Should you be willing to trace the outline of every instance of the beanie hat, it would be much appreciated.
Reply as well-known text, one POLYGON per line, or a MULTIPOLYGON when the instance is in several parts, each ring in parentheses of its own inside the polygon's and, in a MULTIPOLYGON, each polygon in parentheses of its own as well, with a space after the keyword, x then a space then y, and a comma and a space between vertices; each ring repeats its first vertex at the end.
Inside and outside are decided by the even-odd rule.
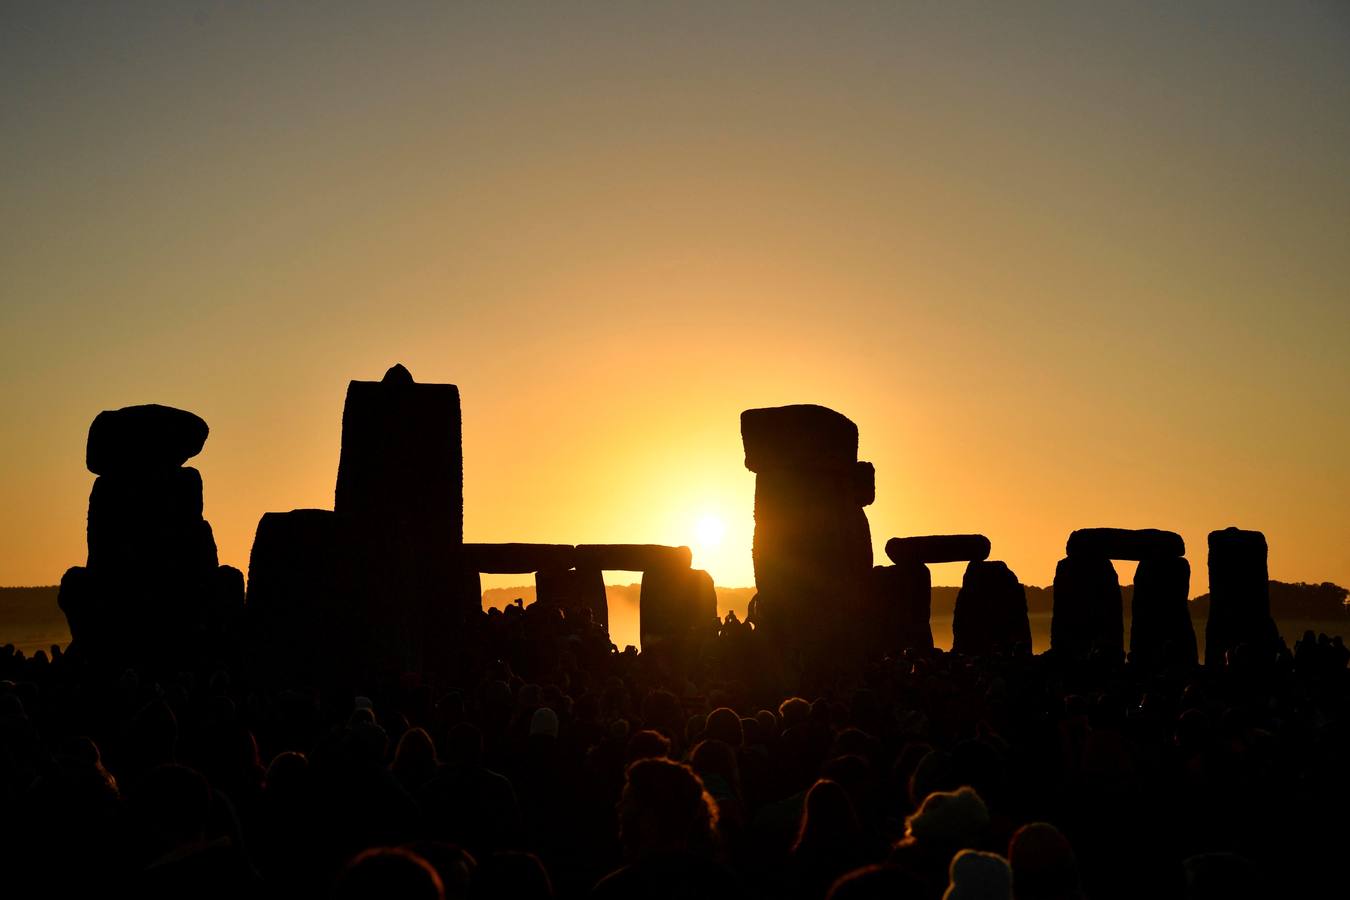
POLYGON ((1012 871, 1007 861, 999 855, 967 849, 960 852, 953 858, 949 868, 949 885, 943 896, 943 900, 1011 900, 1012 890, 1012 871))

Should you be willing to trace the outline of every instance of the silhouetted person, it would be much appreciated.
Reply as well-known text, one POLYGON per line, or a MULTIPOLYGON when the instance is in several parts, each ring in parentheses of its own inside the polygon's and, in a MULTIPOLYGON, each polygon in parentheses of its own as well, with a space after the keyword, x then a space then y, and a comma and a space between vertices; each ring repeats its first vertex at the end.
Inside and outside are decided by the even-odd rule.
POLYGON ((445 895, 441 879, 433 867, 424 859, 409 849, 382 847, 364 851, 349 862, 338 876, 332 894, 333 900, 443 900, 445 895))
POLYGON ((829 887, 841 875, 868 862, 863 833, 847 791, 835 781, 817 780, 807 793, 798 833, 790 851, 786 886, 788 893, 803 900, 814 900, 824 897, 829 887))
POLYGON ((629 767, 619 807, 619 832, 628 864, 604 878, 593 889, 592 896, 601 900, 623 900, 627 898, 664 898, 671 900, 734 897, 741 893, 734 872, 717 862, 716 806, 696 774, 686 766, 664 759, 642 759, 629 767))
POLYGON ((474 874, 470 895, 475 900, 551 900, 555 894, 548 874, 540 860, 531 853, 516 851, 500 851, 489 856, 480 862, 474 874))

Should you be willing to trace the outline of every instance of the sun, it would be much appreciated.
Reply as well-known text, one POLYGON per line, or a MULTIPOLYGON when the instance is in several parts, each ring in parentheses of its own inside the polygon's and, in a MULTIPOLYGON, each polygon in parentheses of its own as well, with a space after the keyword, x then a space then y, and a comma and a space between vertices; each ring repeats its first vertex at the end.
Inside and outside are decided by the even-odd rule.
POLYGON ((710 551, 719 546, 722 542, 726 532, 726 525, 721 517, 711 514, 705 514, 698 519, 694 527, 694 535, 695 541, 693 549, 700 557, 705 558, 710 555, 710 551))

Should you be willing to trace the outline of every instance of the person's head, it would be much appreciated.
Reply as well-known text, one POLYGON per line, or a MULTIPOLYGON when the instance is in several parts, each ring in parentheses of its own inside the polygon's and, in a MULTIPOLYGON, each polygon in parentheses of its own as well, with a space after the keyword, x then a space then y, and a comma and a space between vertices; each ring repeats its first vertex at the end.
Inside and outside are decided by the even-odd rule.
POLYGON ((619 805, 620 837, 629 856, 637 858, 653 852, 668 851, 709 850, 715 842, 717 813, 715 805, 696 773, 687 766, 662 758, 640 759, 629 766, 619 805))
POLYGON ((906 819, 906 839, 921 846, 945 853, 978 846, 989 823, 989 814, 983 801, 973 789, 967 786, 951 792, 941 791, 930 793, 923 801, 916 812, 906 819))
POLYGON ((996 854, 966 849, 956 854, 949 867, 949 883, 942 900, 1012 900, 1012 871, 1004 858, 996 854))
POLYGON ((430 735, 423 728, 417 727, 406 730, 399 740, 395 751, 394 768, 399 771, 419 771, 433 768, 437 765, 436 750, 430 735))
POLYGON ((534 854, 521 851, 499 851, 485 858, 479 865, 474 875, 471 892, 473 900, 552 900, 553 888, 548 874, 542 863, 534 854))
POLYGON ((708 715, 704 735, 705 740, 717 740, 734 749, 742 745, 744 738, 743 726, 739 715, 732 709, 725 707, 720 707, 708 715))
POLYGON ((334 886, 333 900, 388 900, 393 897, 402 900, 444 900, 445 895, 442 881, 433 867, 422 857, 405 848, 381 847, 366 850, 351 860, 339 874, 334 886))
POLYGON ((1018 900, 1067 900, 1081 895, 1077 863, 1073 849, 1062 833, 1053 825, 1043 822, 1034 822, 1022 826, 1013 834, 1008 847, 1008 859, 1013 872, 1014 890, 1018 900))
POLYGON ((816 781, 807 792, 797 835, 793 848, 794 852, 822 844, 857 843, 860 830, 851 800, 842 786, 833 781, 822 779, 816 781))
POLYGON ((402 849, 409 851, 421 858, 433 868, 440 880, 446 900, 461 900, 469 896, 471 883, 475 875, 477 864, 471 854, 457 845, 445 841, 419 840, 406 845, 402 849))
POLYGON ((827 900, 895 900, 899 898, 923 896, 924 887, 914 876, 893 865, 869 865, 849 872, 839 877, 832 885, 827 896, 827 900))
POLYGON ((784 731, 805 722, 811 714, 811 704, 803 698, 793 697, 785 700, 779 705, 778 716, 784 731))
POLYGON ((641 730, 632 735, 628 740, 626 752, 626 759, 630 763, 643 759, 668 757, 672 748, 669 740, 659 732, 651 730, 641 730))

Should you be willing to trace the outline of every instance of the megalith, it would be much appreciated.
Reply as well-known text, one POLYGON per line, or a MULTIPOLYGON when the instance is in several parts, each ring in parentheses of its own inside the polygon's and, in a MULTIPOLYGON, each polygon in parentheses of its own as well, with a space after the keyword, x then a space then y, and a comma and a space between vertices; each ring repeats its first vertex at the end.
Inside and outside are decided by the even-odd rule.
POLYGON ((1004 562, 979 559, 968 563, 956 601, 953 622, 953 653, 971 656, 985 656, 997 654, 1031 654, 1031 637, 1025 589, 1011 569, 1004 562))
POLYGON ((1124 652, 1121 591, 1112 560, 1139 561, 1131 606, 1130 658, 1141 665, 1176 664, 1186 662, 1188 649, 1190 662, 1195 663, 1195 638, 1189 615, 1189 564, 1184 560, 1185 542, 1176 532, 1157 529, 1130 529, 1099 527, 1075 530, 1066 541, 1066 557, 1056 570, 1051 649, 1082 658, 1095 648, 1114 656, 1124 652))
POLYGON ((1058 655, 1081 659, 1088 657, 1095 650, 1106 654, 1112 659, 1121 659, 1124 651, 1122 599, 1118 575, 1110 559, 1102 556, 1067 556, 1057 564, 1053 585, 1053 606, 1051 628, 1051 650, 1058 655))
POLYGON ((931 624, 931 571, 922 563, 911 562, 889 566, 875 566, 872 571, 873 614, 876 639, 872 648, 881 652, 931 651, 934 646, 931 624))
POLYGON ((1136 570, 1131 610, 1130 657, 1133 662, 1147 666, 1195 666, 1198 661, 1197 643, 1189 609, 1190 563, 1182 556, 1150 556, 1141 560, 1136 570))
POLYGON ((836 411, 814 404, 747 410, 740 415, 746 467, 756 475, 754 516, 755 526, 752 550, 757 591, 756 627, 787 652, 804 651, 818 656, 859 644, 870 624, 863 620, 873 570, 870 531, 863 507, 873 499, 875 483, 871 465, 858 461, 858 429, 854 423, 836 411))
POLYGON ((1222 666, 1227 653, 1241 645, 1247 645, 1266 656, 1280 648, 1280 635, 1270 612, 1267 540, 1262 532, 1231 527, 1212 532, 1208 535, 1210 595, 1210 607, 1206 630, 1205 662, 1207 666, 1222 666))
POLYGON ((244 598, 232 567, 219 567, 214 536, 204 516, 201 474, 182 465, 203 448, 208 432, 207 423, 191 412, 153 404, 101 412, 91 423, 86 448, 86 465, 97 475, 89 497, 86 566, 71 568, 62 579, 58 600, 71 629, 73 650, 96 662, 154 669, 221 663, 232 636, 220 633, 236 629, 244 598))

